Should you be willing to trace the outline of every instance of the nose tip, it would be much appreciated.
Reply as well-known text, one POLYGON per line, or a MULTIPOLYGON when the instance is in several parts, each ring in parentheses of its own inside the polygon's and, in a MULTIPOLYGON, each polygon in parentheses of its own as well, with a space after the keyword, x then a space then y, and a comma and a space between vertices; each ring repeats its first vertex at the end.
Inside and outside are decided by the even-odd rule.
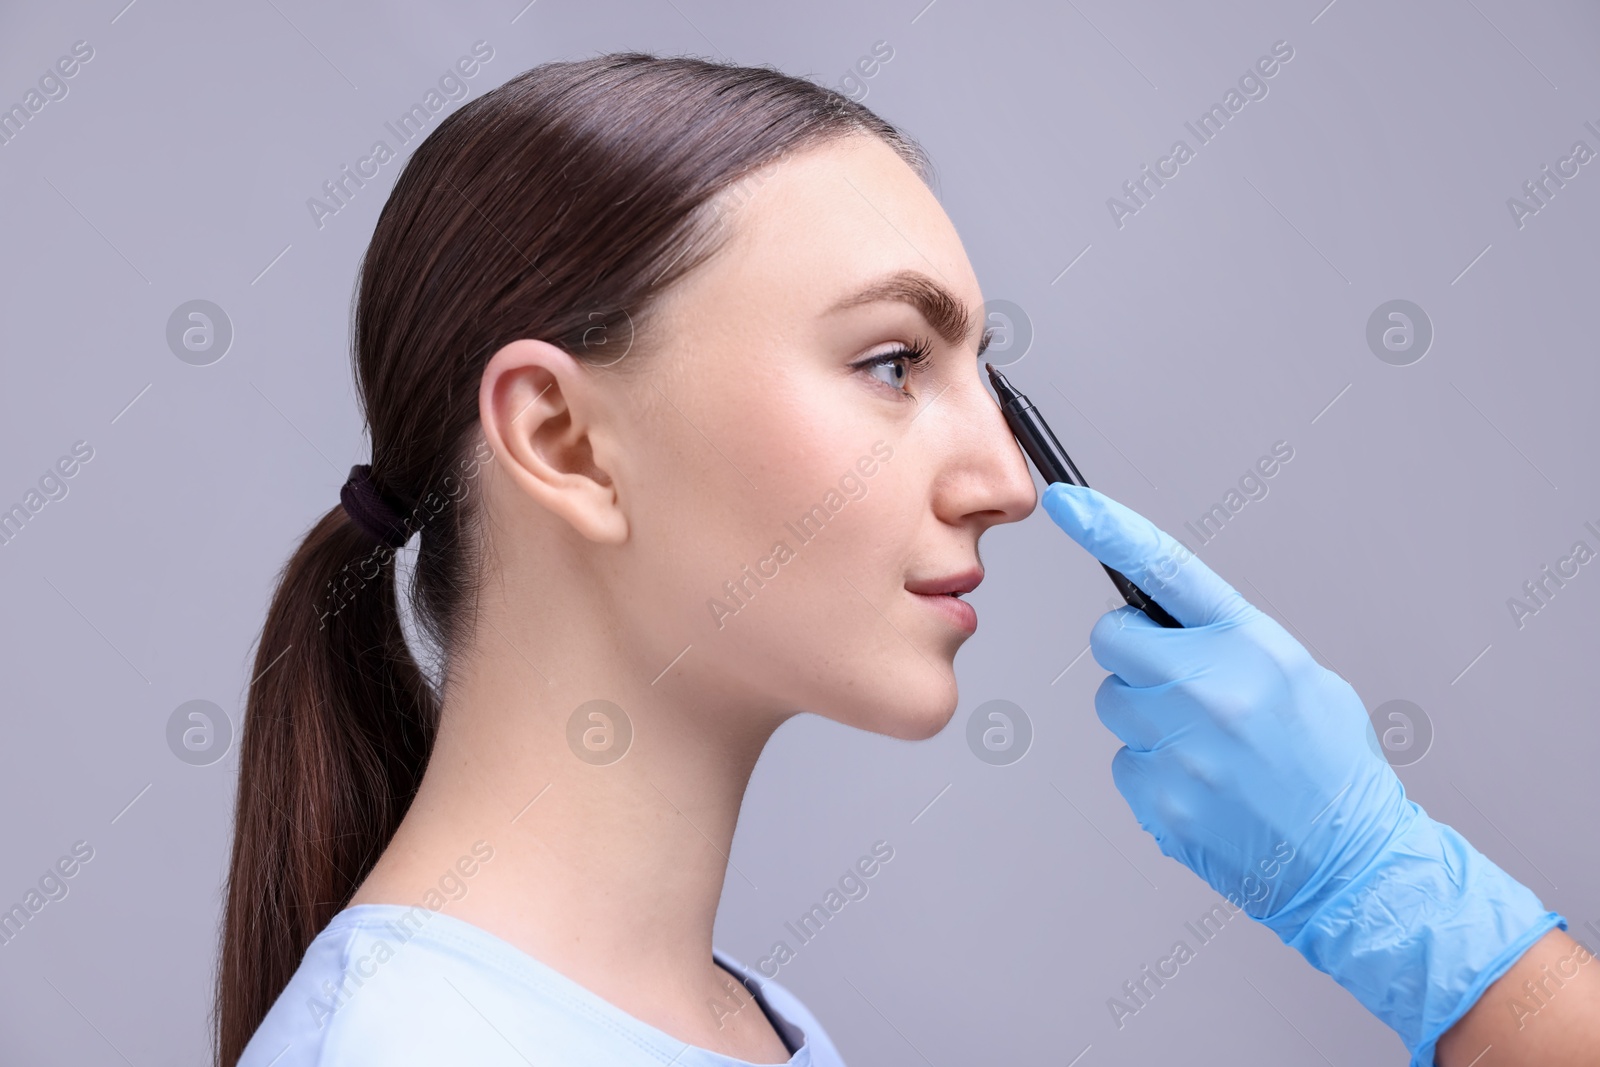
MULTIPOLYGON (((1027 518, 1038 506, 1038 496, 1030 469, 1017 441, 1005 419, 999 403, 980 385, 977 390, 980 409, 976 422, 979 439, 975 443, 989 499, 987 509, 994 513, 990 524, 1014 522, 1027 518)), ((985 363, 986 375, 1002 399, 1017 395, 998 369, 985 363)))
POLYGON ((1025 509, 1019 517, 1019 519, 1024 519, 1031 515, 1040 506, 1040 496, 1035 488, 1031 476, 1029 480, 1030 499, 1025 509))

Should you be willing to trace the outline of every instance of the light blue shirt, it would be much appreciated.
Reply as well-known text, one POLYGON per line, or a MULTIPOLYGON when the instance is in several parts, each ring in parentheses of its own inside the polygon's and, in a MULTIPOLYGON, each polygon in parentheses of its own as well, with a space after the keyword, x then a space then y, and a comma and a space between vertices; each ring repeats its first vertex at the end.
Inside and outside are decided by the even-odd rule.
MULTIPOLYGON (((472 924, 422 907, 364 904, 343 909, 313 941, 292 978, 245 1049, 239 1067, 406 1067, 410 1065, 471 1064, 475 1067, 628 1067, 742 1067, 748 1063, 690 1045, 633 1017, 519 949, 472 924)), ((714 960, 743 982, 743 990, 730 979, 727 1002, 707 1006, 713 1017, 762 1009, 791 1053, 789 1067, 843 1067, 843 1060, 814 1016, 787 990, 714 949, 714 960)))

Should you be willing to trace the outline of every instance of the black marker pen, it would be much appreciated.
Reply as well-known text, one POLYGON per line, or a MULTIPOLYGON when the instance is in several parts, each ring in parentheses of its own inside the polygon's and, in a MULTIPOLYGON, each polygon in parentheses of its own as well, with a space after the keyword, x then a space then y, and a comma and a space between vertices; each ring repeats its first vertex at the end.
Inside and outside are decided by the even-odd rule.
MULTIPOLYGON (((1023 450, 1047 483, 1061 482, 1087 488, 1087 483, 1031 401, 1013 387, 993 365, 986 362, 985 366, 999 399, 1003 415, 1023 450)), ((1143 611, 1154 621, 1166 628, 1182 628, 1179 623, 1123 574, 1107 565, 1102 564, 1116 587, 1129 604, 1143 611)))

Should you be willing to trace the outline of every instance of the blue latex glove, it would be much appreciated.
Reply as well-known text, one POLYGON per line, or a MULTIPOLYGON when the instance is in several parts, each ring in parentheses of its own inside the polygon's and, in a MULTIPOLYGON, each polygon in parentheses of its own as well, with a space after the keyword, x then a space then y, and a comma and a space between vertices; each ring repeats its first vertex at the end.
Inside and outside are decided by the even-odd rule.
POLYGON ((1163 853, 1179 861, 1341 984, 1403 1039, 1415 1067, 1433 1067, 1435 1043, 1536 940, 1565 921, 1448 826, 1432 819, 1411 799, 1379 750, 1366 710, 1351 685, 1316 662, 1282 626, 1256 608, 1182 545, 1136 513, 1092 489, 1054 483, 1043 493, 1043 507, 1060 527, 1099 560, 1123 573, 1184 626, 1164 629, 1133 607, 1120 607, 1099 618, 1090 635, 1093 657, 1109 674, 1094 696, 1100 720, 1125 743, 1111 763, 1115 785, 1163 853))

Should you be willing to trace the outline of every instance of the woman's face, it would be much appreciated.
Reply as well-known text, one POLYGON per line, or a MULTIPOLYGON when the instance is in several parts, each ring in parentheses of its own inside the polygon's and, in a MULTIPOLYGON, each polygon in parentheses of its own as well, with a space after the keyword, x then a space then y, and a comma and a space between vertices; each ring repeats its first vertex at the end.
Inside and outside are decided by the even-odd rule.
POLYGON ((633 416, 618 434, 613 475, 629 532, 613 571, 632 648, 650 648, 662 665, 683 654, 657 683, 706 707, 733 706, 771 712, 811 711, 860 728, 903 738, 923 738, 940 730, 957 707, 953 658, 975 624, 970 607, 939 592, 971 590, 981 576, 977 540, 992 525, 1024 519, 1037 501, 1026 463, 980 377, 983 297, 957 233, 933 194, 895 152, 876 138, 860 135, 791 157, 741 183, 728 205, 735 234, 723 250, 662 298, 648 354, 613 381, 632 395, 633 416), (915 364, 906 349, 927 353, 915 364))

